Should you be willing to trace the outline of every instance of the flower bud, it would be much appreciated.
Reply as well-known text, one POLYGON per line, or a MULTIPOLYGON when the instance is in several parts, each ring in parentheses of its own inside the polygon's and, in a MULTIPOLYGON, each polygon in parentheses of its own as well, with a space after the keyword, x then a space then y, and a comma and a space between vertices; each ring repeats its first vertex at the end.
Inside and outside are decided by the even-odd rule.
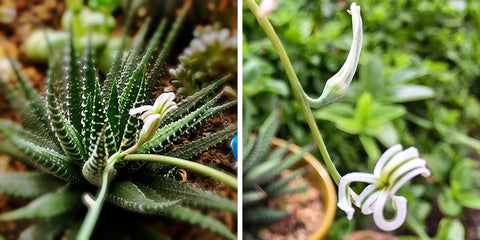
POLYGON ((313 99, 307 96, 307 99, 311 107, 318 108, 322 107, 339 99, 345 95, 356 71, 361 50, 363 38, 362 25, 362 21, 360 13, 360 7, 353 2, 348 13, 352 15, 353 38, 350 50, 347 59, 339 71, 327 81, 321 96, 317 99, 313 99))

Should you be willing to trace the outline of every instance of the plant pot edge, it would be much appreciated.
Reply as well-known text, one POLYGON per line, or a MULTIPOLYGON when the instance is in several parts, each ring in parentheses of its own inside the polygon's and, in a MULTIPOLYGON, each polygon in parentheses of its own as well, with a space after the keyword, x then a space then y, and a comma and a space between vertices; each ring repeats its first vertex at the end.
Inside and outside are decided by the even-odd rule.
MULTIPOLYGON (((308 181, 310 181, 314 187, 323 193, 324 199, 323 198, 325 209, 324 220, 315 233, 308 238, 311 240, 324 239, 327 234, 330 227, 333 222, 335 216, 337 199, 336 194, 336 189, 330 176, 321 163, 311 154, 307 152, 303 155, 303 160, 298 167, 309 165, 315 171, 316 180, 309 178, 308 181)), ((300 147, 294 144, 289 143, 283 139, 275 138, 272 141, 272 146, 276 147, 283 146, 290 144, 289 151, 295 153, 300 151, 302 149, 300 147)))

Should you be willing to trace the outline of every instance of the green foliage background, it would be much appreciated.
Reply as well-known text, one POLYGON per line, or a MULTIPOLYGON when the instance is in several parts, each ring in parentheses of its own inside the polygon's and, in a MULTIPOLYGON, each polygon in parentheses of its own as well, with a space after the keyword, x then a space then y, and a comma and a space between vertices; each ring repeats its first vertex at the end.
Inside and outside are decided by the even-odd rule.
MULTIPOLYGON (((398 236, 410 236, 403 239, 461 239, 478 234, 465 232, 466 208, 480 209, 479 141, 480 107, 478 99, 480 91, 480 2, 472 0, 437 0, 427 1, 409 0, 387 1, 359 0, 364 28, 364 41, 358 69, 348 94, 338 102, 314 113, 331 155, 342 175, 352 171, 371 171, 379 155, 389 146, 398 142, 405 147, 413 145, 419 149, 421 156, 427 160, 432 176, 426 180, 420 177, 399 192, 407 198, 409 212, 405 226, 393 233, 398 236)), ((279 6, 269 18, 281 39, 305 91, 314 98, 319 96, 327 79, 340 69, 348 53, 352 35, 350 14, 345 13, 352 1, 300 0, 296 1, 279 1, 279 6)), ((283 68, 271 44, 251 13, 244 5, 243 24, 243 84, 244 94, 254 102, 253 112, 258 116, 256 127, 274 108, 281 108, 283 117, 280 129, 280 137, 293 138, 298 145, 305 145, 313 141, 299 106, 294 99, 283 68)), ((352 231, 374 227, 370 216, 365 217, 358 211, 350 223, 343 212, 339 210, 328 239, 339 239, 352 231)), ((320 160, 320 153, 314 152, 320 160)))

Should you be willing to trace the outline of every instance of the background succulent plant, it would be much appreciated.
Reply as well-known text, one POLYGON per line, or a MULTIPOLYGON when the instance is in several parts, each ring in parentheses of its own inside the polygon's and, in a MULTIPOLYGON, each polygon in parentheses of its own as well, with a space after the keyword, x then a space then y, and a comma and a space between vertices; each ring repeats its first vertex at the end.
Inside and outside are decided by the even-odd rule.
POLYGON ((244 98, 244 105, 243 136, 245 136, 243 144, 243 203, 244 239, 259 239, 258 230, 289 215, 288 211, 270 208, 267 203, 276 198, 287 194, 291 194, 305 190, 305 186, 301 184, 296 186, 287 186, 291 181, 300 176, 305 172, 304 168, 294 170, 286 175, 281 175, 285 170, 291 167, 301 160, 306 150, 293 154, 288 153, 289 145, 271 150, 271 142, 275 135, 280 121, 280 115, 278 110, 273 111, 263 123, 259 129, 258 134, 254 137, 250 134, 252 120, 251 107, 247 98, 244 98))
MULTIPOLYGON (((214 80, 226 73, 230 73, 234 76, 236 76, 237 69, 237 35, 226 28, 220 29, 220 24, 215 25, 197 26, 194 32, 194 38, 190 43, 189 47, 187 47, 179 57, 180 62, 176 68, 170 69, 170 75, 175 79, 171 81, 178 89, 178 93, 185 95, 191 95, 214 80)), ((235 84, 235 81, 231 81, 229 84, 235 84)))
MULTIPOLYGON (((0 90, 21 118, 22 126, 0 118, 0 152, 9 154, 38 171, 0 174, 0 193, 21 197, 36 199, 26 206, 0 215, 0 221, 24 219, 40 219, 35 226, 28 228, 22 235, 52 239, 61 234, 74 238, 80 229, 81 217, 85 212, 82 202, 82 194, 87 206, 94 200, 83 193, 96 191, 97 186, 106 182, 102 180, 110 158, 135 144, 139 137, 140 123, 138 117, 129 114, 130 109, 151 103, 166 59, 186 13, 192 2, 187 0, 165 38, 163 47, 157 54, 156 49, 167 25, 165 21, 159 26, 143 52, 144 38, 147 26, 143 27, 135 39, 128 56, 124 56, 123 50, 119 52, 106 79, 102 82, 96 70, 93 50, 89 46, 80 59, 71 38, 62 59, 52 57, 48 74, 46 96, 42 97, 22 74, 13 59, 12 65, 16 74, 16 81, 9 83, 3 78, 0 82, 0 90)), ((173 178, 176 168, 170 165, 135 161, 117 163, 107 180, 111 184, 106 199, 119 207, 138 213, 167 216, 201 226, 231 239, 236 238, 223 223, 193 208, 209 208, 236 212, 236 203, 224 197, 180 183, 173 178)), ((137 149, 135 153, 149 153, 181 158, 187 160, 232 137, 236 131, 235 125, 186 144, 181 144, 177 139, 194 129, 214 115, 233 106, 236 102, 219 103, 218 89, 225 79, 215 82, 177 104, 177 108, 168 112, 162 120, 158 129, 150 140, 137 149)))

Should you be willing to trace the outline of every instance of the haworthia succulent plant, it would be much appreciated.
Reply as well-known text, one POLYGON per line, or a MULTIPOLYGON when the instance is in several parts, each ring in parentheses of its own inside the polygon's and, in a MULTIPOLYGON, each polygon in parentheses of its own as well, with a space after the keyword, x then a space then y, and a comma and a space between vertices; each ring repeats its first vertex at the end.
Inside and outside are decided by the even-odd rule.
POLYGON ((252 120, 251 105, 248 98, 244 98, 244 126, 243 132, 244 136, 243 147, 244 151, 243 160, 244 165, 243 172, 243 200, 244 210, 243 214, 244 230, 244 235, 246 239, 258 239, 258 230, 262 227, 284 218, 289 215, 288 211, 270 208, 268 204, 269 201, 283 195, 296 193, 305 189, 303 185, 291 187, 287 185, 293 180, 304 173, 305 169, 301 168, 293 171, 286 175, 282 175, 283 172, 299 162, 307 149, 305 149, 295 154, 288 154, 289 146, 287 146, 271 149, 271 143, 276 133, 279 124, 280 114, 278 110, 272 112, 259 128, 258 133, 254 137, 250 132, 252 127, 250 124, 252 120))

